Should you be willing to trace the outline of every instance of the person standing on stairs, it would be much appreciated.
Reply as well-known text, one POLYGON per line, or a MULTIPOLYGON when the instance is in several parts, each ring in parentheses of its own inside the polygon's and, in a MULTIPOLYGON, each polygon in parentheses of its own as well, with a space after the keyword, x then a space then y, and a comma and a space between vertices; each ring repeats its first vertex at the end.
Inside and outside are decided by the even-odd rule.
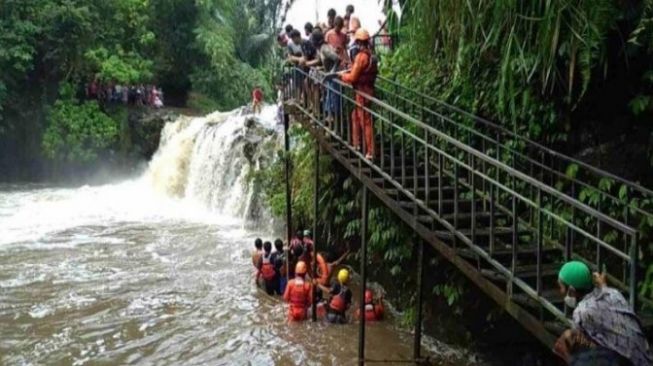
POLYGON ((563 333, 554 346, 554 352, 565 360, 569 365, 578 366, 592 365, 601 366, 623 365, 646 366, 651 365, 652 360, 648 343, 638 318, 620 292, 607 286, 605 274, 592 273, 585 263, 578 261, 571 261, 563 265, 559 273, 559 283, 560 291, 565 297, 565 304, 573 310, 573 327, 563 333))
POLYGON ((364 29, 359 29, 355 34, 354 38, 359 51, 356 53, 351 70, 339 72, 339 74, 343 82, 351 84, 356 91, 355 100, 356 105, 351 117, 352 121, 352 144, 356 150, 361 150, 360 145, 361 129, 364 137, 364 150, 365 158, 369 160, 373 159, 375 154, 374 135, 372 119, 371 115, 365 108, 369 108, 370 104, 366 96, 373 96, 375 83, 378 72, 378 65, 370 50, 370 34, 364 29))

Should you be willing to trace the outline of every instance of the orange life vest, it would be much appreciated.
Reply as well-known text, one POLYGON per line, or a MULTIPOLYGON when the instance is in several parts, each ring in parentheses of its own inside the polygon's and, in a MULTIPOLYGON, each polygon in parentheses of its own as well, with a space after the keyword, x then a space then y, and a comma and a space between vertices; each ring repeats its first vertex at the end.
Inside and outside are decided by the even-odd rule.
POLYGON ((262 259, 261 274, 264 280, 266 281, 270 281, 274 279, 276 275, 276 274, 273 263, 270 262, 271 252, 270 254, 266 256, 265 254, 261 256, 262 259))
POLYGON ((374 304, 370 303, 365 305, 365 317, 366 321, 377 321, 378 317, 374 304))
POLYGON ((335 313, 342 314, 346 313, 347 305, 346 297, 345 297, 347 289, 345 286, 341 286, 340 292, 336 295, 332 297, 329 306, 329 310, 335 313))
POLYGON ((290 305, 289 312, 289 318, 293 320, 300 321, 306 319, 306 314, 308 306, 309 306, 310 284, 305 282, 302 278, 297 277, 288 284, 289 288, 289 301, 290 305))
POLYGON ((369 49, 361 49, 358 54, 363 53, 367 54, 369 59, 369 63, 367 67, 362 71, 357 81, 353 87, 357 89, 362 88, 373 88, 378 75, 378 59, 373 55, 369 49))

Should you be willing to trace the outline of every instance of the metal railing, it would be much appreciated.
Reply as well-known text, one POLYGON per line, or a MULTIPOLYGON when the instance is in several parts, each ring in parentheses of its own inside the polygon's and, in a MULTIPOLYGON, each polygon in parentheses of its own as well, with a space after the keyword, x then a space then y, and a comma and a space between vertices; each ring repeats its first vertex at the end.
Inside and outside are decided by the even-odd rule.
MULTIPOLYGON (((511 166, 599 210, 611 209, 605 213, 628 225, 640 228, 647 227, 653 231, 653 225, 648 224, 653 221, 653 191, 635 183, 546 147, 525 137, 518 135, 504 127, 472 114, 454 106, 385 78, 379 78, 376 85, 381 99, 428 124, 432 125, 452 137, 463 141, 470 146, 511 166)), ((648 239, 646 230, 640 230, 640 240, 648 239)))
MULTIPOLYGON (((441 127, 450 122, 439 121, 426 123, 404 109, 387 102, 401 100, 400 96, 388 97, 387 90, 382 91, 384 100, 364 94, 366 105, 363 109, 374 118, 375 140, 380 152, 372 163, 352 146, 351 113, 356 105, 353 88, 336 80, 323 80, 321 75, 296 68, 287 69, 285 99, 295 106, 349 156, 368 171, 400 205, 431 229, 445 243, 458 252, 470 252, 485 266, 500 280, 505 282, 507 296, 526 296, 541 309, 540 317, 543 322, 550 318, 567 322, 565 306, 551 295, 557 288, 557 271, 562 262, 576 257, 596 269, 606 265, 610 280, 627 293, 632 306, 637 308, 638 233, 635 228, 522 171, 518 166, 504 163, 503 155, 476 148, 461 136, 453 136, 441 127)), ((509 151, 496 141, 496 149, 501 152, 509 151)))

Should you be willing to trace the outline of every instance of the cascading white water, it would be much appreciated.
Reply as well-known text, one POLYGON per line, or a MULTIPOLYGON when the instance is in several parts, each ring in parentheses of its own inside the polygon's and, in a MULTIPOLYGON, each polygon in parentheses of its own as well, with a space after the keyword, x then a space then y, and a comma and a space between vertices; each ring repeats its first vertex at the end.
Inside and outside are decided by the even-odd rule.
POLYGON ((221 214, 252 219, 261 219, 263 205, 258 202, 261 198, 256 194, 256 188, 248 181, 248 177, 261 167, 262 162, 268 159, 279 140, 275 128, 276 106, 265 107, 260 116, 245 115, 239 110, 226 113, 217 112, 201 118, 180 117, 176 122, 166 125, 163 131, 160 146, 152 160, 146 175, 158 191, 168 195, 193 201, 221 214))

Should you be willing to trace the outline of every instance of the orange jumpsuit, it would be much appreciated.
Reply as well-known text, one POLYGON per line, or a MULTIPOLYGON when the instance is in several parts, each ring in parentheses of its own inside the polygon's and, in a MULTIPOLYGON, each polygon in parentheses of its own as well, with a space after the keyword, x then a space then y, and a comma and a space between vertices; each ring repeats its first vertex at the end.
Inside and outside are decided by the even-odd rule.
POLYGON ((307 317, 307 311, 313 301, 313 285, 298 275, 295 279, 289 281, 284 292, 284 300, 289 303, 289 309, 288 318, 292 321, 304 321, 307 317))
POLYGON ((375 152, 373 127, 371 114, 364 109, 370 103, 359 91, 373 97, 374 89, 374 84, 361 82, 362 76, 370 69, 371 57, 370 52, 360 51, 356 56, 350 72, 343 74, 341 78, 343 82, 350 83, 357 92, 355 98, 356 106, 352 114, 352 142, 354 147, 360 147, 360 132, 363 130, 365 141, 365 149, 364 153, 368 156, 374 156, 375 152))

